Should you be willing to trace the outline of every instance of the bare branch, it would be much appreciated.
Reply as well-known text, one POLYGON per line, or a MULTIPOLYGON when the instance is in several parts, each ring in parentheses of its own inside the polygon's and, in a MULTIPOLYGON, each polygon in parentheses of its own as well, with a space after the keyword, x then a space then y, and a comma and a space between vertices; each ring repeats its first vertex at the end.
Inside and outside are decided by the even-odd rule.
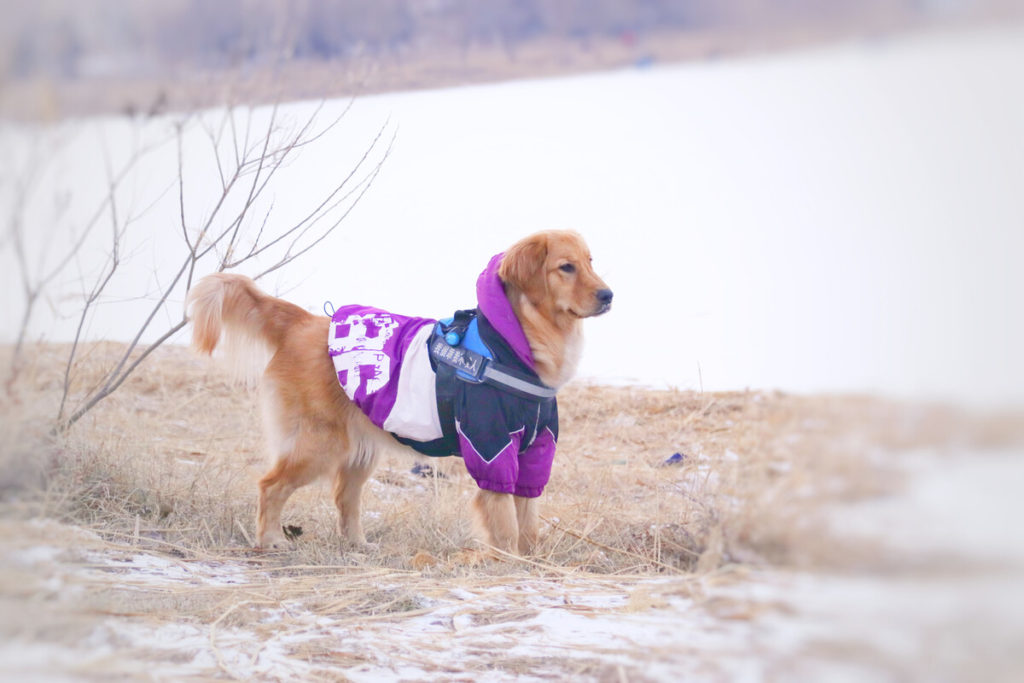
MULTIPOLYGON (((180 123, 175 125, 176 133, 178 172, 178 185, 180 226, 182 230, 183 239, 190 250, 195 250, 189 237, 185 213, 184 169, 183 146, 183 139, 182 128, 180 123)), ((223 187, 223 176, 221 176, 222 184, 223 187)), ((220 171, 219 164, 218 159, 218 171, 220 171)))
POLYGON ((189 323, 184 319, 167 330, 162 336, 152 343, 111 383, 106 384, 102 389, 92 394, 86 402, 80 407, 65 421, 58 425, 58 431, 65 432, 76 423, 95 406, 119 388, 123 383, 146 358, 161 345, 189 323))
MULTIPOLYGON (((275 203, 268 195, 284 169, 304 148, 324 138, 352 108, 351 100, 340 114, 322 125, 323 103, 297 125, 283 125, 283 110, 274 104, 263 124, 257 127, 253 109, 227 108, 219 119, 200 118, 194 134, 209 144, 212 154, 211 173, 215 173, 221 188, 210 197, 214 204, 197 220, 192 215, 204 192, 185 188, 196 162, 187 141, 186 118, 172 126, 176 157, 173 179, 161 194, 177 186, 176 230, 183 246, 167 280, 161 270, 153 272, 157 288, 125 347, 95 384, 84 391, 72 388, 82 345, 99 306, 112 303, 107 292, 114 290, 123 266, 133 256, 127 250, 129 230, 139 218, 134 200, 126 206, 119 190, 146 147, 142 145, 123 167, 116 168, 108 147, 102 149, 106 185, 100 205, 76 234, 69 254, 62 253, 54 269, 45 271, 46 279, 28 277, 27 255, 22 244, 24 229, 17 222, 22 213, 16 212, 9 232, 28 297, 33 304, 54 278, 74 261, 76 253, 95 235, 95 226, 104 219, 110 227, 108 249, 101 269, 89 271, 92 284, 82 287, 82 308, 78 311, 72 346, 66 361, 56 428, 65 432, 121 386, 150 354, 187 325, 187 313, 171 314, 171 302, 183 299, 199 272, 234 269, 249 261, 274 254, 275 258, 255 277, 260 278, 293 262, 327 239, 350 214, 374 182, 393 148, 396 134, 392 134, 385 148, 381 150, 390 122, 385 122, 351 169, 299 220, 286 229, 270 229, 275 203)), ((143 205, 143 216, 156 204, 143 205)))
MULTIPOLYGON (((288 239, 297 232, 304 233, 304 226, 311 222, 315 223, 322 215, 335 207, 349 195, 343 196, 341 200, 329 206, 330 202, 342 191, 365 163, 374 149, 378 146, 380 139, 389 125, 387 121, 379 131, 360 159, 346 177, 326 196, 322 202, 294 226, 283 232, 276 238, 261 246, 254 245, 253 249, 243 258, 233 262, 226 263, 225 268, 235 268, 247 261, 258 256, 269 249, 288 239)), ((384 161, 389 155, 395 139, 396 132, 392 137, 382 159, 371 173, 369 177, 375 177, 384 161)))
POLYGON ((207 125, 203 124, 203 129, 209 139, 214 156, 222 189, 224 188, 226 184, 223 165, 220 154, 220 148, 221 140, 227 121, 229 110, 226 109, 219 128, 216 133, 207 125))
MULTIPOLYGON (((267 132, 264 138, 262 152, 257 160, 258 164, 245 204, 233 223, 233 227, 224 258, 228 258, 235 248, 239 230, 244 220, 245 215, 252 204, 257 193, 257 188, 264 164, 268 157, 268 150, 271 140, 278 110, 276 103, 272 110, 267 132)), ((276 164, 272 169, 267 180, 272 176, 277 167, 276 164)), ((261 186, 260 194, 263 188, 261 186)))
MULTIPOLYGON (((40 296, 77 256, 105 214, 115 203, 117 190, 142 158, 159 146, 159 141, 137 148, 117 173, 113 172, 105 141, 101 147, 108 179, 106 192, 84 225, 66 247, 53 266, 47 270, 44 265, 46 258, 51 252, 45 248, 38 253, 39 261, 34 270, 29 264, 24 241, 24 212, 36 182, 39 169, 33 161, 43 153, 33 153, 30 166, 19 182, 8 231, 11 238, 25 298, 25 306, 19 326, 18 334, 8 370, 7 388, 10 390, 17 375, 30 322, 40 296)), ((45 160, 50 161, 53 156, 47 155, 45 160)), ((116 213, 113 221, 117 225, 116 213)))

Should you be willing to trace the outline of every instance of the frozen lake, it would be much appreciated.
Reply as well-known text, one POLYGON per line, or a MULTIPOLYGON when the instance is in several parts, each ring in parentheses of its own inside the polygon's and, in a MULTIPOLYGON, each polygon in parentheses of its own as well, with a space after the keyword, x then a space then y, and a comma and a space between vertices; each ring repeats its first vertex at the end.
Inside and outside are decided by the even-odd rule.
MULTIPOLYGON (((394 145, 373 185, 334 235, 299 262, 264 281, 265 287, 317 312, 325 301, 374 303, 407 314, 441 316, 474 304, 474 280, 490 255, 538 228, 573 228, 585 234, 597 268, 617 294, 611 314, 589 323, 581 376, 599 381, 713 390, 773 388, 799 392, 864 392, 983 405, 1024 402, 1024 270, 1018 264, 1024 252, 1024 29, 1018 27, 912 36, 890 41, 850 44, 751 58, 360 98, 337 127, 303 152, 272 185, 273 220, 285 223, 309 210, 331 178, 346 174, 382 125, 394 145)), ((68 230, 82 225, 104 191, 104 148, 116 167, 135 141, 164 139, 178 119, 167 117, 136 125, 114 119, 81 121, 39 132, 3 126, 2 141, 9 154, 0 212, 12 215, 16 183, 39 165, 41 181, 24 214, 37 248, 67 240, 68 230)), ((128 339, 144 317, 143 302, 177 269, 182 251, 176 175, 177 146, 171 143, 151 153, 132 172, 123 194, 123 215, 139 215, 126 246, 131 262, 87 329, 92 338, 128 339)), ((34 313, 32 335, 60 341, 72 336, 84 278, 95 272, 105 241, 83 250, 34 313)), ((216 201, 217 168, 209 159, 187 175, 187 220, 200 222, 216 201)), ((3 243, 3 340, 13 339, 24 301, 7 239, 3 243)), ((182 148, 188 161, 202 160, 203 130, 193 125, 182 148)), ((278 116, 301 121, 316 104, 285 105, 278 116)), ((343 111, 348 101, 327 102, 324 120, 343 111)), ((170 308, 177 316, 184 293, 176 292, 170 308)))

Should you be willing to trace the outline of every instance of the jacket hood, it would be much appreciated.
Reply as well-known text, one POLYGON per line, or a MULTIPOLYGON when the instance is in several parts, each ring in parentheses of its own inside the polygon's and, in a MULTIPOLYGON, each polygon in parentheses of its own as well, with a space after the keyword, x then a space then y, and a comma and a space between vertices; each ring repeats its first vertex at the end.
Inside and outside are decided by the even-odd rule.
POLYGON ((531 349, 523 329, 505 293, 503 284, 498 274, 504 252, 493 256, 478 278, 476 286, 478 309, 491 325, 506 341, 519 359, 535 373, 536 369, 531 349))

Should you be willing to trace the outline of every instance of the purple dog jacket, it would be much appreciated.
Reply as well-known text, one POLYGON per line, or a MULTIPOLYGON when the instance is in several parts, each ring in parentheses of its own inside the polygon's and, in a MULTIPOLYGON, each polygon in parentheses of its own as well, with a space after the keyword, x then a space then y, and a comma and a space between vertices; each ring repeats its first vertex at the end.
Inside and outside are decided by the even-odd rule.
MULTIPOLYGON (((413 447, 439 442, 443 434, 437 406, 436 376, 430 362, 428 342, 437 320, 405 316, 362 305, 349 305, 334 311, 327 344, 341 385, 350 399, 379 427, 394 434, 413 447)), ((453 408, 459 452, 469 472, 483 489, 526 497, 540 496, 549 478, 557 440, 557 405, 555 399, 540 401, 518 397, 491 385, 452 380, 457 383, 453 408)), ((503 285, 497 273, 503 254, 495 255, 477 280, 479 334, 497 361, 536 377, 535 366, 527 339, 504 292, 503 285)))

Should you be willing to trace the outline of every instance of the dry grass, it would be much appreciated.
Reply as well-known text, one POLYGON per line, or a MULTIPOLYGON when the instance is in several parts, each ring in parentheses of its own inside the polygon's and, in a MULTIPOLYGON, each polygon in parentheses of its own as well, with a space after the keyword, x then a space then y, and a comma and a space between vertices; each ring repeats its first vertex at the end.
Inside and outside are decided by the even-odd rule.
MULTIPOLYGON (((875 496, 901 484, 887 459, 904 450, 925 447, 934 452, 956 442, 1020 443, 1020 421, 1012 418, 970 418, 946 408, 897 405, 867 398, 791 396, 757 392, 713 394, 575 385, 560 393, 561 439, 552 480, 542 502, 542 541, 537 556, 480 563, 471 540, 466 507, 475 486, 456 457, 430 461, 439 475, 425 478, 410 472, 415 460, 400 453, 386 458, 364 492, 365 525, 374 549, 339 548, 334 507, 325 485, 305 487, 289 502, 284 523, 303 528, 293 551, 269 555, 251 550, 256 483, 265 465, 254 394, 231 384, 226 373, 183 348, 164 347, 122 388, 64 437, 46 432, 60 399, 62 346, 38 347, 11 392, 2 399, 0 459, 0 543, 11 557, 40 545, 61 549, 61 561, 76 568, 56 578, 0 560, 0 608, 16 615, 31 606, 31 619, 0 619, 0 637, 30 642, 79 643, 102 623, 141 624, 150 632, 199 633, 217 660, 204 676, 246 678, 240 655, 255 661, 270 643, 304 666, 309 680, 345 680, 343 671, 386 661, 407 663, 430 675, 471 680, 483 673, 546 675, 594 680, 646 680, 644 670, 611 666, 599 650, 587 660, 554 646, 539 658, 506 655, 499 639, 469 650, 460 670, 444 669, 427 649, 390 644, 381 652, 339 642, 337 633, 365 629, 382 620, 398 625, 458 601, 450 631, 512 639, 544 609, 589 616, 649 612, 680 596, 724 620, 749 620, 768 607, 713 595, 714 586, 742 580, 751 566, 880 567, 877 549, 830 537, 823 514, 833 503, 875 496), (621 596, 618 606, 591 606, 590 596, 621 596), (139 562, 156 562, 158 583, 150 582, 139 562), (674 452, 684 455, 680 464, 663 465, 674 452)), ((172 643, 165 650, 152 646, 98 662, 103 674, 141 675, 150 670, 197 672, 190 659, 197 646, 172 643)), ((74 391, 84 389, 120 348, 113 344, 97 344, 83 356, 74 391)), ((101 670, 73 669, 76 674, 100 676, 101 670)))
MULTIPOLYGON (((560 394, 561 438, 552 479, 542 503, 543 539, 535 558, 474 566, 466 506, 475 486, 456 457, 429 461, 438 475, 424 478, 410 472, 415 460, 400 452, 385 458, 364 493, 364 523, 374 547, 369 552, 340 547, 335 527, 335 510, 326 486, 310 486, 297 493, 286 508, 284 524, 302 529, 293 551, 276 556, 252 552, 255 483, 266 466, 254 394, 232 384, 221 370, 183 348, 167 347, 66 437, 47 437, 45 427, 59 397, 61 347, 42 347, 22 375, 4 409, 3 490, 8 510, 54 517, 93 530, 111 541, 145 546, 183 558, 243 558, 263 566, 348 567, 420 571, 430 576, 502 574, 513 568, 534 572, 648 575, 711 571, 732 563, 844 564, 855 549, 838 550, 823 534, 821 511, 831 502, 875 495, 896 483, 882 459, 886 450, 929 439, 950 440, 949 412, 936 408, 913 410, 867 399, 790 396, 756 392, 715 394, 572 385, 560 394), (681 464, 663 464, 675 452, 683 455, 681 464)), ((115 344, 96 344, 83 358, 72 393, 88 385, 118 348, 115 344)), ((984 431, 998 439, 998 428, 984 431)))

